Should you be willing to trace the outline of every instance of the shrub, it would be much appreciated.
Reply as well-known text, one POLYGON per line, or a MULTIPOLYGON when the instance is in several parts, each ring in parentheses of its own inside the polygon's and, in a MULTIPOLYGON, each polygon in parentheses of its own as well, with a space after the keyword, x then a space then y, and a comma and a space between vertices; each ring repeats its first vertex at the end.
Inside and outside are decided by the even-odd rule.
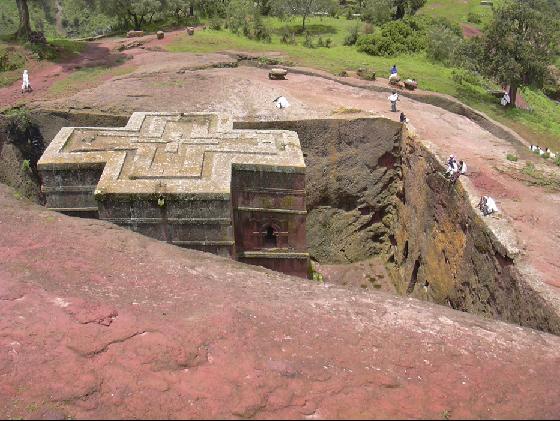
POLYGON ((7 48, 0 48, 0 71, 10 71, 15 70, 24 66, 25 62, 25 58, 22 54, 17 53, 13 47, 9 47, 7 48))
POLYGON ((456 69, 452 71, 452 79, 456 84, 462 85, 466 83, 472 85, 479 86, 483 86, 483 81, 481 77, 475 73, 464 69, 456 69))
POLYGON ((296 45, 297 41, 294 33, 289 31, 290 30, 285 29, 282 33, 280 40, 281 43, 286 44, 292 45, 296 45))
POLYGON ((455 33, 448 28, 443 26, 433 26, 429 31, 427 37, 427 46, 426 50, 428 58, 434 61, 441 62, 448 65, 452 60, 455 50, 459 47, 461 40, 455 33))
POLYGON ((325 46, 326 48, 330 48, 333 44, 332 45, 332 40, 331 38, 327 38, 325 41, 325 46))
POLYGON ((365 35, 360 35, 357 42, 358 50, 371 55, 382 56, 391 56, 400 54, 417 52, 425 49, 427 41, 426 32, 426 28, 420 19, 405 19, 398 21, 392 21, 387 23, 382 26, 380 31, 373 34, 365 35))
POLYGON ((214 17, 210 19, 209 24, 209 28, 213 30, 217 30, 218 31, 222 29, 223 23, 222 19, 221 19, 217 17, 214 17))
POLYGON ((375 71, 371 68, 367 67, 359 67, 361 68, 357 69, 357 74, 360 78, 368 80, 374 80, 376 79, 376 75, 375 71))
POLYGON ((368 22, 366 22, 363 27, 363 33, 366 34, 371 34, 374 32, 374 28, 372 24, 368 22))
POLYGON ((480 72, 483 61, 484 54, 483 45, 476 37, 462 40, 456 47, 450 60, 452 65, 473 71, 480 72))
POLYGON ((507 160, 514 162, 518 161, 518 157, 515 155, 508 153, 506 157, 507 160))
POLYGON ((317 47, 324 47, 325 45, 325 44, 321 36, 319 36, 317 43, 317 47))
POLYGON ((558 154, 554 162, 557 166, 560 166, 560 154, 558 154))
POLYGON ((313 38, 311 34, 308 32, 306 32, 304 41, 303 42, 303 46, 307 48, 314 48, 313 38))
POLYGON ((380 25, 392 20, 393 9, 393 5, 391 0, 368 0, 362 12, 362 18, 364 21, 380 25))
POLYGON ((15 108, 5 113, 8 118, 8 126, 10 133, 24 133, 30 128, 31 122, 29 114, 26 108, 15 108))
POLYGON ((31 168, 30 165, 30 161, 26 159, 22 161, 22 165, 21 168, 23 172, 29 172, 31 168))
POLYGON ((469 11, 467 17, 467 21, 474 24, 480 24, 482 21, 481 15, 474 11, 469 11))
POLYGON ((358 25, 356 25, 351 28, 350 29, 344 40, 343 44, 346 46, 350 46, 355 45, 358 39, 359 35, 359 30, 358 25))
POLYGON ((265 25, 260 14, 256 14, 253 19, 250 37, 256 40, 268 43, 272 42, 271 41, 271 34, 269 30, 265 25))

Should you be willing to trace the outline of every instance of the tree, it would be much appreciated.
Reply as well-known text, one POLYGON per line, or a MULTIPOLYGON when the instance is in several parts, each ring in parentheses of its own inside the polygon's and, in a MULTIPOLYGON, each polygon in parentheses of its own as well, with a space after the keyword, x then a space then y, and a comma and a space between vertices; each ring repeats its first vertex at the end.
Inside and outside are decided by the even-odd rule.
POLYGON ((179 25, 182 18, 188 15, 191 16, 194 14, 194 0, 165 0, 163 6, 164 9, 168 11, 171 15, 175 17, 177 25, 179 25))
POLYGON ((426 2, 426 0, 393 0, 393 4, 395 8, 395 19, 401 19, 407 14, 414 15, 426 2))
POLYGON ((15 35, 17 39, 27 39, 31 32, 29 10, 27 0, 16 0, 16 3, 18 10, 20 21, 18 29, 15 35))
POLYGON ((302 29, 305 30, 306 19, 310 16, 317 12, 324 12, 330 10, 333 6, 335 0, 274 0, 272 8, 277 15, 284 17, 300 16, 303 18, 302 29))
POLYGON ((500 7, 495 10, 494 17, 484 33, 482 40, 484 45, 482 69, 484 73, 501 83, 509 84, 510 106, 515 106, 517 90, 523 84, 541 82, 547 73, 547 67, 551 62, 558 48, 559 34, 559 25, 545 2, 538 0, 509 0, 500 7))
POLYGON ((393 0, 367 0, 363 2, 362 17, 365 20, 369 22, 377 25, 381 25, 389 21, 393 18, 394 13, 393 0))
POLYGON ((117 16, 130 25, 136 30, 141 30, 148 17, 152 17, 157 12, 161 10, 162 4, 160 0, 111 0, 113 1, 103 2, 106 13, 112 14, 117 16))

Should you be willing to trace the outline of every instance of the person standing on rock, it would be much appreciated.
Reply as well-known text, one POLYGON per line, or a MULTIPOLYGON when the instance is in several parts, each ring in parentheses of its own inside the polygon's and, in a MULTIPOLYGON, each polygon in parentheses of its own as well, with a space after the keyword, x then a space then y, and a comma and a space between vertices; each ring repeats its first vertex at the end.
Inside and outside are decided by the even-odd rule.
POLYGON ((394 91, 393 90, 392 95, 391 94, 388 98, 391 103, 391 111, 393 112, 397 112, 397 102, 399 98, 399 97, 396 91, 394 91))
POLYGON ((29 80, 29 77, 28 70, 24 70, 22 78, 22 94, 26 92, 31 92, 32 90, 29 80))

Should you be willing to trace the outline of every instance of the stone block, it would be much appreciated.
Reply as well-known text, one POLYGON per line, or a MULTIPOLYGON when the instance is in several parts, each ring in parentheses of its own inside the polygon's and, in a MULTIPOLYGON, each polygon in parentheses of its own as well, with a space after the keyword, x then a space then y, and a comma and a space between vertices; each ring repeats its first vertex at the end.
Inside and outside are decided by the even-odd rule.
MULTIPOLYGON (((199 113, 134 113, 125 128, 63 128, 51 143, 38 164, 49 208, 72 214, 95 212, 103 219, 157 239, 181 246, 218 253, 260 264, 267 259, 269 268, 288 268, 290 274, 298 267, 306 267, 305 215, 305 165, 298 137, 295 132, 280 130, 234 130, 230 116, 199 113), (256 259, 246 257, 246 253, 260 253, 256 259), (300 264, 294 266, 292 261, 294 252, 300 264)), ((306 276, 307 272, 302 270, 299 275, 306 276)))
POLYGON ((128 31, 127 34, 127 38, 141 37, 144 36, 144 31, 128 31))

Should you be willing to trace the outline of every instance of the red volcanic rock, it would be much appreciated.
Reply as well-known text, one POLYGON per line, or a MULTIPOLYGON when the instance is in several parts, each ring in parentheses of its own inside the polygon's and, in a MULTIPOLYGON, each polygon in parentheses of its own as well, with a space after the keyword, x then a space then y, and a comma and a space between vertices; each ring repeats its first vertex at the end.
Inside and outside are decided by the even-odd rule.
POLYGON ((415 300, 334 287, 290 277, 207 254, 177 248, 100 221, 67 217, 15 198, 13 191, 0 185, 0 418, 68 418, 369 418, 469 418, 557 418, 560 414, 560 337, 481 318, 415 300))

